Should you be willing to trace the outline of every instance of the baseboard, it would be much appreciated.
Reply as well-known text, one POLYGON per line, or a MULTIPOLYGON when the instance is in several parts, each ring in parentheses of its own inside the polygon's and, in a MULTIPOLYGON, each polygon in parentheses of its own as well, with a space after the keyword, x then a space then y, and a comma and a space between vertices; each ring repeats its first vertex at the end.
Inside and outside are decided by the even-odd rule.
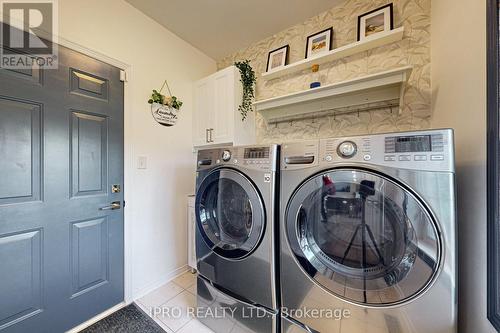
POLYGON ((97 315, 83 323, 66 332, 67 333, 76 333, 88 327, 102 319, 108 316, 126 306, 126 302, 121 302, 113 307, 97 315))
POLYGON ((184 274, 189 269, 188 265, 184 265, 166 274, 160 278, 133 292, 133 301, 143 297, 152 291, 173 280, 178 276, 184 274))

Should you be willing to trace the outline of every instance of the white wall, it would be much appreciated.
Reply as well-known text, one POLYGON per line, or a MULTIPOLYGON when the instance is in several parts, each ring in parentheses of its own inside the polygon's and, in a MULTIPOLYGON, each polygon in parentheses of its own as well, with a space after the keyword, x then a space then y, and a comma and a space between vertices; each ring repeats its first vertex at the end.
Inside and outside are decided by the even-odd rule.
POLYGON ((187 264, 186 227, 186 196, 192 192, 194 187, 194 157, 191 146, 192 82, 217 70, 215 62, 122 0, 59 0, 59 36, 131 65, 130 78, 127 89, 131 107, 127 109, 125 135, 126 153, 126 169, 125 188, 127 204, 126 209, 131 224, 132 248, 127 248, 132 254, 132 272, 131 277, 133 295, 137 297, 161 283, 179 268, 187 264), (178 124, 170 128, 162 127, 153 120, 147 100, 153 88, 158 89, 166 78, 174 94, 184 102, 178 124), (144 170, 135 169, 138 155, 148 156, 148 168, 144 170))
POLYGON ((458 196, 459 249, 459 322, 460 332, 480 333, 495 332, 486 317, 486 146, 486 0, 438 0, 432 2, 432 19, 431 38, 433 102, 433 115, 431 123, 433 127, 451 127, 455 129, 458 196))

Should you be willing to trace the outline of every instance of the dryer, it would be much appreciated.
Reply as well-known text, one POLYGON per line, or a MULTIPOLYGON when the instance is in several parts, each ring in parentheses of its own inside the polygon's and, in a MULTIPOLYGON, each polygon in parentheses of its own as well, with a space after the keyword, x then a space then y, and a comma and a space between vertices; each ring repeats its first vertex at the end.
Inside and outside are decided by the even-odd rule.
POLYGON ((229 307, 236 309, 235 313, 225 316, 229 321, 202 319, 200 320, 217 332, 225 332, 224 327, 240 325, 247 332, 256 332, 263 333, 276 332, 278 307, 276 287, 276 260, 277 252, 275 238, 277 199, 276 187, 279 161, 277 144, 267 146, 254 146, 215 148, 198 151, 195 207, 196 225, 196 246, 198 278, 198 307, 212 307, 215 311, 229 307), (264 315, 260 317, 255 314, 260 310, 264 315))
POLYGON ((326 139, 282 145, 281 198, 280 209, 282 332, 302 332, 341 333, 360 332, 383 333, 399 332, 412 333, 456 333, 457 319, 457 258, 454 155, 452 130, 447 129, 326 139))

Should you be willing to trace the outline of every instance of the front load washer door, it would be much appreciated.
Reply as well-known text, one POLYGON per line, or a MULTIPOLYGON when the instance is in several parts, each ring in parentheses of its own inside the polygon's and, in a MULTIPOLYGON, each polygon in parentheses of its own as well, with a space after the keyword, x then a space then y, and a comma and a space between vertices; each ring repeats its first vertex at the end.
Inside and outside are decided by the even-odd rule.
POLYGON ((307 275, 329 292, 348 301, 369 306, 386 306, 404 302, 417 296, 431 284, 439 269, 441 258, 441 239, 439 229, 425 205, 406 186, 378 173, 362 169, 344 169, 331 170, 308 179, 295 191, 288 204, 285 218, 287 239, 296 260, 307 275))
POLYGON ((197 223, 198 228, 206 245, 215 253, 225 258, 234 259, 241 259, 249 255, 258 245, 262 237, 265 226, 265 212, 261 197, 252 182, 244 175, 236 170, 221 168, 210 173, 202 182, 197 193, 195 206, 197 223))

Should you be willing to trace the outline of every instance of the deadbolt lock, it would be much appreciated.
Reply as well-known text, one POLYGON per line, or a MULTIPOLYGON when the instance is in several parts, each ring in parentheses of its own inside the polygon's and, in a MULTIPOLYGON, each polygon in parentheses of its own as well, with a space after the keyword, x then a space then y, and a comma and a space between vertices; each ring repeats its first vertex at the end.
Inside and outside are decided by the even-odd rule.
POLYGON ((112 187, 111 192, 114 193, 119 193, 121 192, 121 188, 120 185, 116 184, 114 185, 112 185, 112 187))

